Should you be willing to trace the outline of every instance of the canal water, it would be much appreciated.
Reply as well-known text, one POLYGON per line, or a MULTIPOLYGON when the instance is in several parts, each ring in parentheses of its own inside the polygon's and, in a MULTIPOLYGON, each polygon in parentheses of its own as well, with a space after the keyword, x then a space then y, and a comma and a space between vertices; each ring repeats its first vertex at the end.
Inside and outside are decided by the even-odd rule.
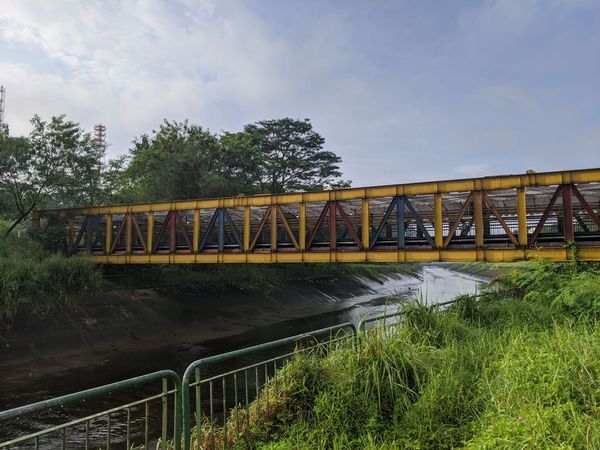
MULTIPOLYGON (((192 361, 205 357, 346 322, 358 323, 361 319, 381 314, 395 308, 393 304, 415 298, 430 304, 448 301, 460 294, 478 292, 486 282, 486 278, 456 271, 449 265, 422 265, 414 276, 406 275, 388 276, 382 282, 364 278, 359 281, 366 287, 360 294, 344 298, 330 298, 326 308, 315 307, 315 313, 301 318, 286 320, 258 327, 242 333, 198 343, 188 342, 140 351, 112 354, 100 366, 96 364, 73 368, 28 382, 26 372, 22 378, 2 387, 2 410, 74 391, 81 390, 162 369, 170 369, 181 374, 192 361)), ((102 409, 127 401, 132 397, 120 398, 118 394, 109 399, 68 408, 0 425, 0 439, 49 426, 102 409)), ((113 425, 113 439, 118 442, 125 430, 122 426, 113 425)), ((160 404, 151 415, 151 426, 160 419, 160 404)), ((252 358, 244 361, 236 361, 236 366, 253 363, 252 358)), ((81 433, 77 432, 73 442, 75 449, 81 433)), ((220 315, 222 311, 214 310, 215 317, 220 315)), ((95 436, 102 441, 104 436, 95 436)))

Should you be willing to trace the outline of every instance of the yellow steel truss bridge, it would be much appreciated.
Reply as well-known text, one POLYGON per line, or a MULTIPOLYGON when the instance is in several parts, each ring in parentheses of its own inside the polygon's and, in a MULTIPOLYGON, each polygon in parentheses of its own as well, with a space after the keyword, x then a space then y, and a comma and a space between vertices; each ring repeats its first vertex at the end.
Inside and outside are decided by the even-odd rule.
POLYGON ((545 258, 557 261, 572 259, 575 252, 580 260, 600 260, 600 169, 581 170, 513 175, 323 191, 234 197, 35 211, 32 226, 39 229, 41 220, 59 220, 68 228, 67 246, 69 254, 85 256, 99 263, 116 264, 181 263, 419 262, 444 261, 510 261, 534 258, 545 258))

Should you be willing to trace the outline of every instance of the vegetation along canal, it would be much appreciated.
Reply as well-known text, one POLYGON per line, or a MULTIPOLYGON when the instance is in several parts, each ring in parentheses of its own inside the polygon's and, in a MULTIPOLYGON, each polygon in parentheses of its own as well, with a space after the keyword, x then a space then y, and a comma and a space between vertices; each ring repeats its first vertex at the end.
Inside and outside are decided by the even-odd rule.
MULTIPOLYGON (((200 358, 348 321, 356 323, 363 318, 383 313, 397 302, 416 297, 430 303, 449 300, 459 294, 476 292, 487 280, 486 276, 468 274, 446 265, 425 265, 387 270, 376 279, 359 274, 333 279, 323 278, 306 282, 289 282, 280 288, 261 296, 255 293, 249 295, 224 291, 206 296, 198 293, 161 298, 153 291, 145 289, 128 290, 127 301, 142 303, 156 313, 153 317, 140 308, 123 306, 122 314, 145 314, 148 334, 129 326, 129 340, 117 339, 113 336, 120 333, 118 327, 99 331, 94 334, 71 331, 44 335, 49 345, 44 349, 32 337, 29 346, 37 346, 37 351, 19 360, 3 358, 1 364, 1 401, 3 408, 13 407, 162 369, 171 369, 181 374, 189 363, 200 358), (170 301, 172 315, 167 321, 159 319, 163 301, 170 301), (113 343, 107 348, 101 346, 100 340, 112 334, 113 343), (89 347, 71 346, 64 342, 88 341, 89 347), (151 339, 153 326, 159 339, 151 339), (340 282, 348 287, 340 290, 340 282)), ((76 415, 80 416, 101 406, 88 403, 73 409, 58 411, 31 418, 29 423, 11 424, 22 429, 39 429, 40 425, 50 425, 76 415)), ((114 429, 114 439, 118 440, 119 429, 114 429)), ((236 365, 249 363, 253 361, 236 361, 236 365)), ((156 408, 155 415, 160 415, 160 408, 156 408)))

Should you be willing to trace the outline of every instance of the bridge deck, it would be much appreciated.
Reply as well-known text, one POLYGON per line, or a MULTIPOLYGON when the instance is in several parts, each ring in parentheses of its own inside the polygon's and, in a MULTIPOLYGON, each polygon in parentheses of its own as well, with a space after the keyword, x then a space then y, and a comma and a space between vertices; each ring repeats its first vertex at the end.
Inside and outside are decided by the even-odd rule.
POLYGON ((67 248, 70 254, 89 257, 100 263, 247 263, 355 262, 464 261, 509 261, 532 258, 572 259, 573 251, 566 243, 575 242, 580 260, 600 260, 600 169, 502 176, 313 192, 250 196, 35 211, 32 226, 39 229, 41 220, 59 220, 68 228, 67 248))

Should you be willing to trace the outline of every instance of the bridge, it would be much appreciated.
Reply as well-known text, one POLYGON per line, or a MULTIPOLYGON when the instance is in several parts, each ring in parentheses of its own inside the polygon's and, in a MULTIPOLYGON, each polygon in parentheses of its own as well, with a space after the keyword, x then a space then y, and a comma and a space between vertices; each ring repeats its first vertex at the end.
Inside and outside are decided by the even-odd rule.
POLYGON ((556 261, 572 259, 576 250, 579 260, 600 260, 600 169, 580 170, 512 175, 322 191, 233 197, 34 211, 31 227, 37 230, 44 219, 61 222, 68 229, 66 247, 70 255, 79 255, 104 264, 201 263, 273 263, 487 261, 495 262, 545 258, 556 261))

